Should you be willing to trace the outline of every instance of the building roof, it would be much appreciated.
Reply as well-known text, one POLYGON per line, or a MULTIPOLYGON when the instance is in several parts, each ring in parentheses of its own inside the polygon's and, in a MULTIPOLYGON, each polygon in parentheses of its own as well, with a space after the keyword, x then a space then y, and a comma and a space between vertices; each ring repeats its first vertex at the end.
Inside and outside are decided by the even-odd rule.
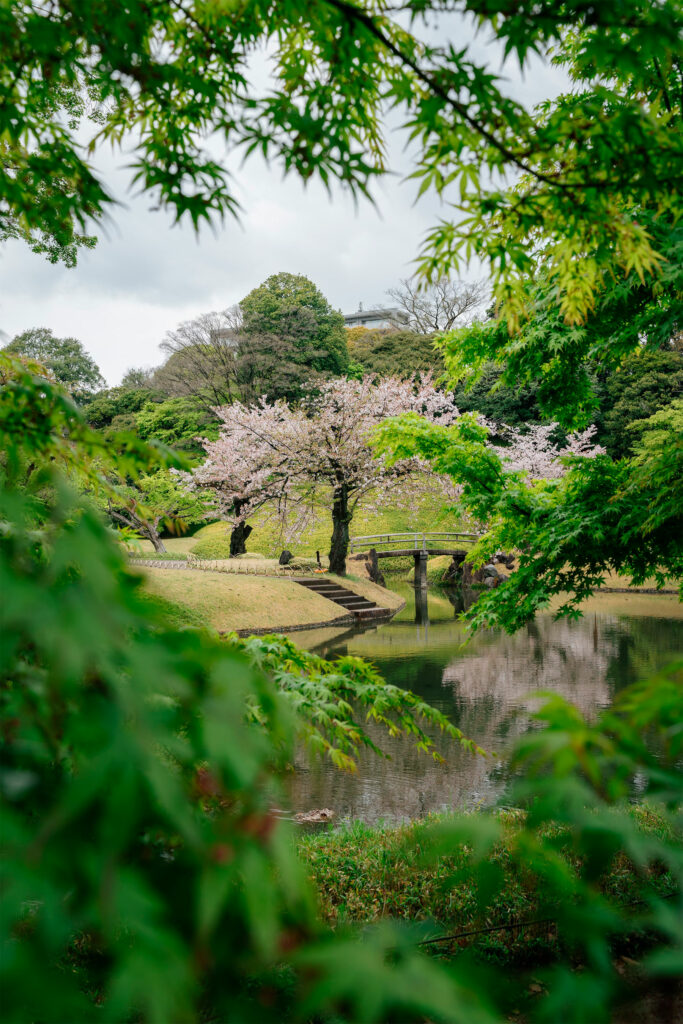
POLYGON ((353 323, 358 321, 377 320, 390 320, 394 321, 404 319, 401 311, 396 307, 375 307, 364 310, 361 303, 358 310, 352 313, 344 314, 344 319, 346 324, 353 323))

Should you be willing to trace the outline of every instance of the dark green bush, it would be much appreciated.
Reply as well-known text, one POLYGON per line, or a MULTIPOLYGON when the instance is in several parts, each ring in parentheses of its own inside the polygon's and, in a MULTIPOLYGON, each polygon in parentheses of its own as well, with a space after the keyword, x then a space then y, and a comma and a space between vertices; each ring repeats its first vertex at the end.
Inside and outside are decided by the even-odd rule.
POLYGON ((192 546, 190 552, 192 556, 200 560, 218 560, 230 558, 230 533, 226 531, 225 539, 214 537, 202 539, 192 546))

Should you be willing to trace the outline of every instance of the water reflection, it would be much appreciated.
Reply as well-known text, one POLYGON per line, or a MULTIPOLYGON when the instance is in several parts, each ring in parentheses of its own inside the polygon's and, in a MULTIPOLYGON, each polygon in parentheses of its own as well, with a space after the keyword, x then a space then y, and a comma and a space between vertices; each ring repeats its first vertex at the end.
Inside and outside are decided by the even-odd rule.
MULTIPOLYGON (((683 648, 683 623, 677 599, 659 596, 632 599, 634 595, 606 595, 592 600, 582 620, 553 622, 551 615, 539 615, 533 624, 513 636, 487 631, 463 647, 465 632, 456 618, 458 601, 441 591, 429 592, 428 598, 406 587, 406 608, 390 623, 368 631, 314 631, 296 634, 295 641, 327 657, 350 653, 371 660, 390 683, 413 690, 449 716, 464 732, 487 750, 502 752, 515 736, 531 728, 529 692, 543 690, 564 694, 588 714, 607 704, 617 690, 672 660, 683 648)), ((441 766, 419 752, 406 740, 390 740, 377 728, 371 734, 391 758, 381 759, 371 753, 361 754, 359 772, 351 776, 302 755, 288 785, 292 810, 333 807, 339 817, 373 821, 417 817, 429 811, 491 803, 501 791, 500 758, 479 759, 439 736, 438 745, 447 762, 441 766)))

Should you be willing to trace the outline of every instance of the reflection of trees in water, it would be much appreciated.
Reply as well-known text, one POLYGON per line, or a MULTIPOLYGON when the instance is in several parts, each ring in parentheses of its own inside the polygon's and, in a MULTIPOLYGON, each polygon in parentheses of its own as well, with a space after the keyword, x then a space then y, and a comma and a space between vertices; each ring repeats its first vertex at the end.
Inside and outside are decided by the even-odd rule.
POLYGON ((497 792, 488 775, 493 761, 474 756, 453 743, 441 741, 439 745, 447 763, 439 765, 429 756, 416 750, 407 739, 388 740, 385 732, 377 727, 368 726, 368 731, 376 743, 391 756, 390 760, 380 758, 370 752, 361 754, 358 773, 342 773, 319 760, 311 763, 303 753, 298 760, 297 769, 288 779, 286 787, 291 805, 295 810, 319 807, 332 807, 339 817, 357 818, 372 822, 381 818, 396 819, 419 817, 430 811, 474 804, 478 801, 492 802, 497 792))
MULTIPOLYGON (((541 616, 525 630, 513 636, 494 633, 480 634, 462 651, 462 627, 454 622, 424 631, 425 645, 416 650, 413 632, 407 623, 388 625, 371 634, 342 640, 335 652, 357 654, 373 660, 388 682, 410 688, 448 714, 464 732, 489 751, 503 751, 512 740, 530 727, 528 693, 541 689, 561 693, 587 713, 608 703, 615 691, 667 663, 683 645, 683 623, 670 620, 594 614, 577 622, 553 621, 550 616, 541 616)), ((309 763, 304 755, 287 784, 291 806, 296 810, 332 806, 338 815, 370 821, 420 816, 429 811, 493 801, 502 788, 496 758, 485 761, 434 735, 447 763, 439 766, 405 740, 389 740, 381 729, 370 726, 368 732, 392 760, 383 760, 368 752, 361 756, 358 774, 345 776, 326 763, 309 763)))
POLYGON ((477 701, 489 696, 503 709, 511 705, 529 705, 525 698, 530 692, 541 689, 559 692, 587 713, 608 703, 611 697, 611 689, 607 681, 608 668, 615 653, 613 642, 599 636, 597 620, 578 623, 554 622, 548 618, 540 618, 515 635, 497 635, 485 646, 452 661, 444 670, 442 684, 452 686, 459 701, 477 701))

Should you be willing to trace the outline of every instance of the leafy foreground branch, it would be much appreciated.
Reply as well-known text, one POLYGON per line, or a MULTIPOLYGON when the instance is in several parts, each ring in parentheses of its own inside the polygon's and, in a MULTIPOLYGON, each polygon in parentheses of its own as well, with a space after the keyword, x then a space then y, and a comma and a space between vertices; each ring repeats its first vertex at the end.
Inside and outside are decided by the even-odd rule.
MULTIPOLYGON (((48 458, 41 474, 45 501, 12 485, 5 465, 0 496, 0 587, 2 591, 0 673, 2 713, 1 812, 2 967, 3 1014, 15 1021, 110 1021, 282 1020, 284 1013, 301 1020, 330 1008, 347 1019, 423 1018, 465 1020, 457 975, 438 972, 438 988, 431 983, 437 968, 408 946, 400 965, 385 953, 394 940, 382 935, 363 949, 367 988, 359 993, 343 957, 348 941, 328 936, 316 919, 313 896, 285 826, 271 813, 280 770, 291 758, 296 727, 292 711, 269 676, 251 667, 243 655, 201 630, 168 630, 161 615, 154 617, 98 515, 71 492, 48 458), (269 728, 258 728, 245 712, 249 702, 269 728), (398 977, 406 965, 416 987, 409 991, 398 977), (311 966, 323 945, 327 959, 311 966)), ((25 457, 68 446, 63 434, 3 431, 3 442, 25 457)), ((6 414, 18 390, 9 384, 2 392, 2 413, 6 414)), ((43 409, 49 416, 51 388, 38 381, 43 409)), ((477 997, 477 1020, 495 1020, 477 997)), ((0 415, 0 426, 16 422, 11 415, 0 415)))
POLYGON ((606 573, 614 572, 629 576, 637 586, 651 576, 659 589, 671 581, 683 588, 683 401, 677 400, 651 418, 637 423, 642 435, 632 457, 614 461, 605 456, 566 458, 566 473, 559 479, 535 480, 511 466, 503 448, 500 455, 487 445, 488 431, 475 416, 465 415, 448 427, 422 422, 410 414, 383 423, 376 431, 376 450, 395 460, 418 457, 462 487, 460 510, 487 528, 469 557, 480 565, 497 550, 519 550, 519 567, 500 588, 481 597, 467 615, 472 628, 498 626, 514 633, 557 596, 563 601, 556 615, 579 618, 581 602, 599 588, 606 573))
MULTIPOLYGON (((376 674, 357 663, 326 667, 279 640, 240 643, 221 641, 202 630, 169 628, 163 613, 145 601, 100 516, 68 487, 62 468, 93 485, 103 447, 57 388, 24 370, 10 369, 0 381, 0 707, 0 893, 0 984, 5 1019, 20 1022, 106 1021, 160 1024, 190 1021, 433 1021, 492 1024, 508 1011, 516 979, 479 969, 463 956, 443 965, 416 950, 416 935, 391 923, 363 935, 331 931, 318 921, 313 892, 287 826, 272 814, 281 770, 291 762, 297 712, 320 747, 349 756, 350 744, 367 742, 352 718, 351 695, 423 743, 416 720, 431 713, 388 688, 385 706, 376 674)), ((521 773, 512 798, 529 809, 515 840, 515 860, 544 883, 548 903, 565 908, 557 931, 585 965, 580 977, 556 967, 539 1007, 540 1019, 578 1021, 606 1019, 615 987, 609 946, 623 919, 596 889, 605 864, 622 851, 643 874, 644 924, 659 936, 661 948, 646 969, 674 973, 680 964, 681 916, 646 881, 659 864, 680 889, 681 857, 668 832, 644 837, 621 809, 635 776, 642 794, 671 819, 680 805, 681 679, 671 674, 630 692, 592 728, 563 702, 547 706, 548 725, 521 746, 513 766, 521 773), (579 871, 560 855, 568 835, 579 871), (559 826, 555 845, 541 830, 552 821, 559 826), (657 757, 642 738, 652 732, 657 757)), ((504 882, 493 855, 502 835, 500 820, 473 816, 455 821, 423 847, 428 858, 471 847, 479 905, 484 910, 504 882)), ((123 452, 131 477, 145 470, 142 448, 123 452)))
POLYGON ((644 978, 680 977, 683 972, 682 858, 681 841, 683 678, 683 662, 653 680, 629 687, 591 725, 571 704, 554 694, 536 716, 545 726, 520 740, 510 762, 515 774, 503 802, 518 809, 443 816, 390 829, 354 826, 348 831, 302 838, 299 851, 317 888, 323 916, 338 926, 390 917, 422 922, 414 937, 443 952, 472 955, 479 964, 497 964, 496 986, 497 1006, 504 1015, 514 1011, 529 983, 526 967, 534 971, 538 1019, 550 1021, 609 1021, 608 1005, 622 986, 615 962, 617 954, 643 957, 644 978))
MULTIPOLYGON (((474 754, 485 755, 484 751, 469 739, 440 712, 411 692, 386 683, 372 666, 359 657, 345 656, 331 662, 296 647, 292 642, 280 635, 242 639, 231 637, 229 643, 233 649, 245 651, 252 665, 267 672, 275 682, 279 691, 295 712, 300 734, 313 752, 324 754, 339 768, 353 771, 356 767, 354 755, 361 746, 366 746, 380 756, 384 756, 363 725, 361 716, 384 727, 390 736, 403 735, 414 738, 417 748, 443 762, 431 737, 425 733, 420 723, 435 725, 446 735, 474 754)), ((265 724, 267 720, 261 707, 251 704, 253 718, 265 724)))

